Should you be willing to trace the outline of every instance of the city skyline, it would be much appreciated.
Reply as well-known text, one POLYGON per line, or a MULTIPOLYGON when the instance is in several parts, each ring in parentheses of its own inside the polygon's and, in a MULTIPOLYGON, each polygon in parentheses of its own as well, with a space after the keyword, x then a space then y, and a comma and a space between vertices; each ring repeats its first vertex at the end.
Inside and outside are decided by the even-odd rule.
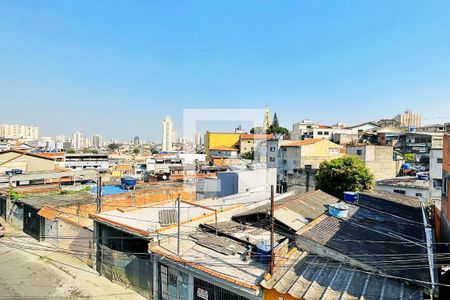
POLYGON ((42 135, 70 134, 82 127, 109 138, 129 139, 136 135, 147 140, 161 141, 160 123, 166 115, 171 115, 176 129, 181 132, 183 108, 263 108, 267 105, 279 115, 281 125, 287 127, 303 119, 312 119, 327 124, 341 122, 352 125, 370 119, 389 118, 408 108, 423 115, 423 124, 448 122, 450 106, 448 79, 450 75, 450 2, 419 3, 383 1, 369 4, 351 0, 348 5, 326 2, 288 2, 281 6, 276 2, 245 2, 173 4, 143 2, 139 5, 124 3, 114 5, 98 2, 61 3, 57 5, 50 1, 24 2, 4 2, 0 11, 0 30, 4 43, 0 50, 0 62, 3 71, 0 75, 0 96, 5 113, 1 121, 5 123, 30 123, 40 127, 42 135))

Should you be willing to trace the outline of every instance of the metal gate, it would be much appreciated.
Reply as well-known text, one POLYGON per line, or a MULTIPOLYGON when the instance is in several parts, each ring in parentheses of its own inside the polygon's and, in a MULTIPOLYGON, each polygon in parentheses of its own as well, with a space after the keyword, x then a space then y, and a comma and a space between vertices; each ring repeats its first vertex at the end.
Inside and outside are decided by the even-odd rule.
POLYGON ((153 264, 150 256, 146 257, 140 257, 113 250, 100 244, 100 273, 113 282, 134 290, 143 296, 152 300, 153 274, 153 264))

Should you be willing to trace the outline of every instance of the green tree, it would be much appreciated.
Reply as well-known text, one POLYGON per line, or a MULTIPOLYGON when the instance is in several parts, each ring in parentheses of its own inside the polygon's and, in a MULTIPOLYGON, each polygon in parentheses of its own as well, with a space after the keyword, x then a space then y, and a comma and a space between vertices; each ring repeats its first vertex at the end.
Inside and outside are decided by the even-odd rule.
POLYGON ((263 128, 261 127, 254 127, 250 129, 250 133, 253 134, 262 134, 263 132, 263 128))
POLYGON ((244 159, 253 160, 254 158, 254 151, 253 149, 250 151, 242 154, 241 157, 244 159))
POLYGON ((67 150, 67 153, 72 154, 77 152, 73 149, 71 148, 67 150))
POLYGON ((275 126, 272 124, 266 131, 267 134, 272 134, 275 139, 279 139, 283 136, 289 133, 288 129, 285 128, 280 126, 275 126))
POLYGON ((109 144, 107 147, 109 150, 114 151, 118 149, 119 149, 119 144, 115 143, 111 143, 113 144, 109 144))
POLYGON ((344 191, 362 191, 369 190, 373 187, 374 179, 373 174, 370 172, 359 158, 354 156, 345 156, 345 157, 334 159, 330 161, 325 161, 320 164, 319 170, 316 176, 316 189, 319 189, 336 197, 342 199, 344 191))

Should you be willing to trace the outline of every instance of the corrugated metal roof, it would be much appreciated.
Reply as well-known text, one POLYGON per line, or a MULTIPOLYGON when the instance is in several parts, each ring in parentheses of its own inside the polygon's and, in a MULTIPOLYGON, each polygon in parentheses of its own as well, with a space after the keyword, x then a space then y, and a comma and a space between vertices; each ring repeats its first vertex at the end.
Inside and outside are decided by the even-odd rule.
POLYGON ((161 226, 168 226, 174 224, 176 224, 178 220, 177 211, 176 209, 166 209, 164 210, 158 211, 158 216, 159 222, 161 226))
POLYGON ((423 288, 415 286, 407 285, 400 281, 383 276, 371 273, 325 258, 320 257, 304 252, 298 252, 293 254, 285 266, 277 269, 274 275, 270 279, 261 281, 261 285, 267 289, 273 289, 282 294, 287 294, 299 299, 378 299, 423 299, 423 288))
MULTIPOLYGON (((294 195, 275 202, 275 219, 279 222, 289 227, 293 230, 296 231, 306 224, 317 218, 328 210, 328 205, 337 203, 341 200, 320 190, 316 190, 302 195, 294 195)), ((239 218, 244 216, 261 213, 268 213, 270 209, 270 204, 267 204, 239 215, 236 215, 235 218, 239 218)))
POLYGON ((337 251, 346 256, 386 274, 402 277, 413 282, 430 282, 430 275, 428 267, 426 246, 423 225, 403 219, 391 214, 387 214, 369 209, 348 204, 350 208, 348 218, 337 218, 325 215, 315 224, 310 224, 302 228, 297 236, 297 244, 310 252, 315 252, 314 248, 307 248, 307 242, 313 242, 318 247, 322 246, 332 250, 337 251), (419 262, 422 268, 416 268, 419 262), (406 254, 411 259, 404 259, 406 254))

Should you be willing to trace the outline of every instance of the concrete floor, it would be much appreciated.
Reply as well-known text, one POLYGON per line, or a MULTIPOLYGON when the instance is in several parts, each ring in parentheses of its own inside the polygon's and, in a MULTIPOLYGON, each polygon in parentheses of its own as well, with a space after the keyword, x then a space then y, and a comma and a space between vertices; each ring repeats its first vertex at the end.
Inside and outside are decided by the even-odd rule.
MULTIPOLYGON (((0 299, 133 299, 140 300, 145 299, 135 292, 113 283, 107 279, 98 275, 98 273, 76 258, 69 254, 54 250, 47 244, 38 242, 17 229, 7 225, 7 232, 5 237, 0 238, 0 299)), ((5 225, 2 219, 0 222, 5 225)))

